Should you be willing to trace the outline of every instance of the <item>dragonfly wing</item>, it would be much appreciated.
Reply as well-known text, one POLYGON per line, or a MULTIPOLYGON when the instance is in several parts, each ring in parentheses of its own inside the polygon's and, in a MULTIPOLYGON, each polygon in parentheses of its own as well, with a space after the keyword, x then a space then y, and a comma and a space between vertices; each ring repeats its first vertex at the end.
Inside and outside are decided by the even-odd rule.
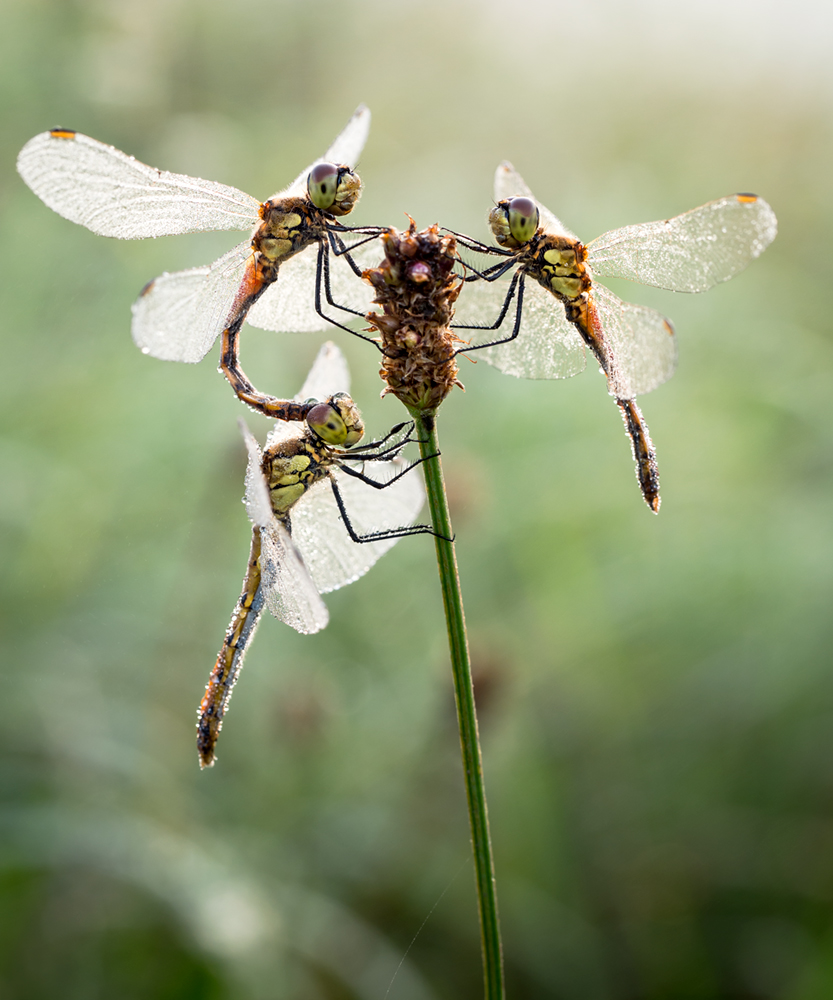
MULTIPOLYGON (((311 398, 323 400, 338 392, 349 392, 350 384, 350 375, 346 360, 340 350, 331 342, 327 342, 321 347, 302 388, 295 397, 296 401, 304 401, 311 398)), ((299 422, 277 420, 267 436, 266 448, 272 448, 303 436, 305 425, 299 422)))
POLYGON ((368 138, 371 121, 371 113, 367 105, 361 104, 357 108, 346 125, 327 150, 323 157, 325 161, 342 164, 355 168, 368 138))
POLYGON ((500 201, 519 196, 526 196, 535 202, 539 210, 539 224, 548 234, 568 236, 572 239, 578 239, 559 219, 536 198, 520 175, 509 161, 503 161, 498 167, 495 174, 494 187, 495 201, 500 201))
POLYGON ((328 611, 304 563, 302 556, 286 528, 275 517, 261 532, 262 545, 261 554, 261 572, 266 604, 272 614, 302 634, 311 634, 319 631, 327 625, 329 618, 328 611))
POLYGON ((245 488, 244 503, 250 520, 255 527, 264 528, 269 526, 274 518, 268 486, 262 471, 262 451, 258 442, 254 437, 243 419, 239 418, 238 425, 243 436, 248 452, 248 460, 245 481, 245 488))
MULTIPOLYGON (((330 329, 331 324, 315 311, 315 295, 318 247, 317 243, 294 255, 281 265, 277 279, 257 301, 247 316, 248 322, 255 327, 280 332, 316 332, 330 329)), ((372 287, 354 273, 344 258, 330 253, 330 287, 334 301, 364 314, 370 309, 373 296, 372 287)), ((380 244, 375 239, 371 244, 361 246, 354 254, 358 267, 368 267, 379 262, 382 252, 380 244)), ((323 311, 343 323, 351 317, 330 306, 326 301, 322 287, 321 300, 323 311)))
POLYGON ((338 392, 350 393, 350 374, 346 359, 338 347, 332 342, 326 342, 321 347, 303 386, 295 398, 299 402, 310 398, 324 400, 338 392))
POLYGON ((273 514, 268 488, 262 472, 262 450, 244 421, 240 419, 239 424, 248 452, 244 502, 249 517, 255 527, 260 529, 261 547, 260 560, 261 584, 267 607, 274 616, 304 634, 311 634, 324 628, 328 621, 328 612, 296 546, 285 527, 273 514))
MULTIPOLYGON (((344 527, 329 480, 322 480, 305 493, 291 510, 292 533, 317 588, 323 593, 340 588, 362 576, 398 539, 392 538, 362 543, 354 543, 344 527)), ((335 469, 332 474, 336 479, 354 530, 359 534, 407 526, 414 522, 424 501, 424 490, 419 469, 415 469, 384 489, 376 489, 335 469)), ((387 462, 366 464, 363 472, 383 483, 406 467, 403 459, 387 462)))
MULTIPOLYGON (((566 318, 563 304, 535 281, 526 279, 520 332, 514 340, 474 352, 472 358, 482 359, 507 374, 522 378, 547 379, 571 377, 584 369, 586 360, 583 343, 574 326, 566 318)), ((456 323, 485 324, 496 320, 507 292, 508 281, 479 281, 465 284, 455 317, 456 323)), ((486 343, 510 336, 515 322, 514 301, 499 329, 473 331, 473 344, 486 343)))
POLYGON ((259 223, 259 203, 252 197, 230 186, 185 175, 155 169, 112 147, 82 134, 66 129, 38 134, 25 145, 18 156, 17 168, 27 185, 51 208, 60 215, 101 235, 125 239, 135 239, 209 230, 250 229, 259 223))
POLYGON ((265 445, 265 449, 271 449, 280 445, 285 446, 290 442, 298 438, 303 437, 306 428, 306 424, 302 422, 298 422, 277 420, 268 433, 265 445))
POLYGON ((587 245, 589 264, 594 275, 601 277, 620 277, 675 291, 700 292, 729 279, 741 271, 771 243, 777 233, 777 222, 773 211, 764 200, 753 195, 738 194, 714 201, 671 219, 626 227, 605 233, 587 245))
POLYGON ((134 340, 144 353, 166 360, 195 363, 203 358, 226 326, 252 252, 250 241, 245 241, 209 266, 161 275, 148 285, 134 304, 131 331, 134 340))
POLYGON ((619 399, 630 400, 659 386, 670 378, 676 368, 677 352, 673 324, 654 309, 622 301, 607 288, 598 284, 593 284, 592 295, 602 332, 602 340, 608 359, 610 393, 619 399))
POLYGON ((370 110, 362 103, 355 111, 346 125, 324 154, 304 169, 288 187, 273 197, 286 196, 303 197, 307 192, 307 179, 310 172, 315 165, 322 162, 328 162, 346 165, 352 168, 356 166, 369 134, 371 115, 370 110))

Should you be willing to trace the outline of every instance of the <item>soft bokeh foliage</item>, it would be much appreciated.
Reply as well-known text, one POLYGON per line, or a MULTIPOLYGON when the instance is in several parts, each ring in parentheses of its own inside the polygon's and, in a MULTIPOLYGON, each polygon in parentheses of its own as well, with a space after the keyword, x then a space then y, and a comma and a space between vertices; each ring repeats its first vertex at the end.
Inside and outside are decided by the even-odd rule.
MULTIPOLYGON (((210 359, 192 368, 144 358, 129 340, 129 303, 154 274, 210 261, 238 238, 227 233, 126 244, 101 239, 57 217, 33 197, 13 171, 15 153, 32 134, 60 124, 86 132, 158 166, 227 181, 265 199, 322 150, 361 100, 371 105, 375 123, 360 168, 367 187, 356 221, 404 226, 403 212, 484 238, 494 166, 506 156, 579 236, 671 215, 740 189, 762 193, 780 217, 779 239, 745 274, 701 297, 617 285, 617 293, 664 310, 676 322, 682 359, 675 379, 641 402, 659 452, 664 504, 657 519, 641 504, 619 415, 594 370, 567 382, 527 384, 463 361, 465 388, 443 406, 441 433, 476 673, 511 998, 828 998, 833 991, 833 625, 830 229, 831 78, 823 63, 830 16, 820 2, 789 23, 779 7, 757 4, 564 3, 284 3, 261 0, 7 0, 1 11, 3 358, 0 502, 4 689, 0 994, 29 998, 382 998, 411 940, 431 913, 387 995, 397 1000, 480 996, 477 927, 442 614, 430 541, 407 538, 358 583, 328 598, 332 626, 311 638, 266 620, 250 653, 221 741, 217 768, 198 772, 193 715, 235 599, 248 552, 238 405, 210 359)), ((323 338, 244 331, 244 366, 266 391, 293 394, 323 338)), ((373 432, 403 418, 395 399, 381 400, 373 350, 335 332, 354 369, 354 393, 373 432)))

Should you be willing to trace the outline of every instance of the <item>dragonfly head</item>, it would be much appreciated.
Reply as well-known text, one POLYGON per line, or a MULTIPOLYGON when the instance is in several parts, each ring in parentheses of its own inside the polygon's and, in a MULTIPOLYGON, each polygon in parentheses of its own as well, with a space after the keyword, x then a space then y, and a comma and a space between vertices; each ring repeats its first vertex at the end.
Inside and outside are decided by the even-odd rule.
POLYGON ((360 412, 350 396, 344 393, 337 393, 329 398, 327 402, 316 404, 308 413, 306 419, 307 424, 312 433, 327 444, 348 447, 355 445, 364 435, 364 427, 360 412))
POLYGON ((515 197, 498 203, 491 211, 488 219, 494 238, 499 245, 512 249, 517 249, 529 242, 536 234, 539 224, 539 210, 534 201, 526 197, 515 197))
POLYGON ((316 207, 336 216, 348 215, 358 201, 361 191, 361 182, 358 176, 350 167, 327 162, 322 162, 314 166, 308 177, 308 190, 309 198, 316 207))

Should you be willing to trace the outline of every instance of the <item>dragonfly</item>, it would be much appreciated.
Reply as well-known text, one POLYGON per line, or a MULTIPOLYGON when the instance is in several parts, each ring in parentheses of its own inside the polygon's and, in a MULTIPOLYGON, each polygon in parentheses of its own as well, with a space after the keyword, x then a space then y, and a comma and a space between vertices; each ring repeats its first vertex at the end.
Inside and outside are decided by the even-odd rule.
POLYGON ((510 162, 502 162, 495 174, 495 205, 488 219, 497 248, 463 236, 457 239, 471 250, 503 257, 502 261, 467 276, 472 294, 461 295, 455 328, 491 331, 457 353, 476 351, 489 363, 516 377, 543 379, 571 377, 585 368, 587 347, 607 379, 608 388, 622 414, 631 443, 640 489, 649 508, 658 513, 660 502, 656 454, 636 399, 670 379, 676 366, 677 352, 673 323, 655 310, 622 300, 596 279, 605 277, 624 278, 673 291, 701 292, 738 274, 772 242, 778 229, 775 214, 764 200, 753 194, 738 194, 715 200, 671 219, 629 226, 607 232, 585 245, 534 195, 510 162))
POLYGON ((155 169, 110 146, 69 129, 54 129, 35 136, 21 149, 16 166, 24 181, 54 212, 101 235, 124 239, 137 239, 211 230, 252 230, 252 235, 210 265, 162 275, 147 284, 132 309, 132 336, 143 352, 159 359, 195 363, 203 358, 222 334, 221 369, 241 400, 257 411, 285 419, 305 419, 293 404, 257 391, 240 367, 239 333, 245 319, 258 328, 277 331, 316 331, 344 325, 324 316, 321 291, 331 306, 360 317, 367 313, 373 293, 353 275, 362 275, 340 233, 365 233, 358 246, 375 237, 378 228, 346 227, 337 220, 351 212, 361 194, 361 182, 354 169, 369 133, 370 110, 362 104, 322 157, 303 170, 289 186, 262 203, 242 191, 220 183, 155 169))
POLYGON ((424 489, 418 471, 399 456, 402 449, 411 439, 412 423, 396 425, 384 438, 359 446, 365 430, 361 416, 349 393, 349 373, 344 357, 333 343, 323 345, 296 401, 322 400, 308 409, 305 423, 277 421, 262 448, 242 420, 241 427, 248 453, 244 503, 252 526, 251 550, 242 589, 200 706, 197 743, 201 768, 214 764, 216 744, 232 691, 264 608, 300 633, 314 634, 328 625, 328 610, 320 594, 338 589, 362 576, 401 536, 435 532, 429 525, 413 524, 424 502, 424 489), (365 462, 374 468, 372 475, 365 470, 365 462))

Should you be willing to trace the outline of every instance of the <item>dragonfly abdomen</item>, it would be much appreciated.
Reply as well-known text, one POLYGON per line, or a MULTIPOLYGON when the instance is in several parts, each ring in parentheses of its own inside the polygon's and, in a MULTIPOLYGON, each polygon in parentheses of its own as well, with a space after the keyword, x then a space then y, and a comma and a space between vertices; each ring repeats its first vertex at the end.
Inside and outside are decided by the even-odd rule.
POLYGON ((261 535, 259 527, 254 526, 249 561, 241 595, 234 610, 223 644, 216 661, 198 711, 197 742, 201 768, 212 766, 215 760, 215 748, 233 689, 240 672, 247 649, 255 633, 265 602, 265 598, 261 581, 260 557, 261 553, 261 535))
POLYGON ((641 412, 633 399, 629 400, 617 399, 616 401, 622 414, 628 436, 631 443, 633 456, 636 466, 637 479, 645 501, 654 513, 658 513, 660 503, 658 467, 655 450, 641 412))

